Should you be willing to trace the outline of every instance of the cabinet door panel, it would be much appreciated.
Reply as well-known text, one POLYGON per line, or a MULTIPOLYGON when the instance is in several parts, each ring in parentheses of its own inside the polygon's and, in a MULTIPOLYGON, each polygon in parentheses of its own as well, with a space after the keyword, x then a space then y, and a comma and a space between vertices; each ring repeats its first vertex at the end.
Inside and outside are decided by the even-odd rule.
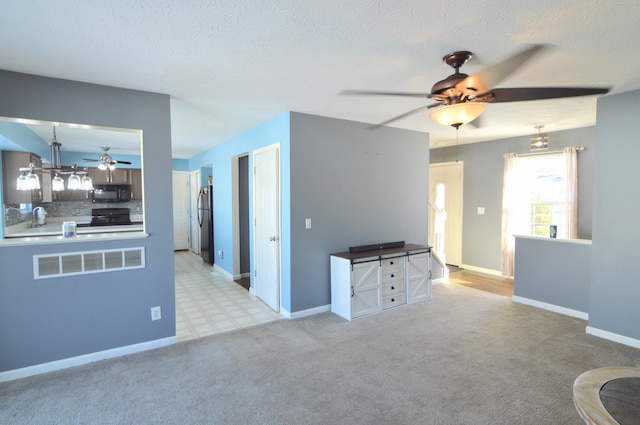
POLYGON ((430 267, 430 256, 427 252, 423 254, 409 255, 407 261, 407 302, 412 302, 427 298, 431 296, 430 267))
POLYGON ((352 279, 351 281, 353 286, 352 293, 352 317, 356 317, 374 312, 380 310, 379 289, 379 267, 378 262, 368 262, 368 263, 353 264, 352 279))

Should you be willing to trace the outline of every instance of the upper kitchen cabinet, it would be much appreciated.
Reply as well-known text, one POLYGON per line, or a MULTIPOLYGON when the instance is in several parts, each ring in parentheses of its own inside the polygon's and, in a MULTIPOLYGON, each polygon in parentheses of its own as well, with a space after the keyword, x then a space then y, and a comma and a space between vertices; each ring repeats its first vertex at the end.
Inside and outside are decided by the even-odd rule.
POLYGON ((131 185, 132 200, 142 200, 142 170, 138 168, 117 168, 113 170, 102 170, 93 167, 88 169, 89 175, 93 180, 94 184, 114 183, 115 184, 127 184, 131 185))
POLYGON ((38 175, 42 188, 28 191, 16 190, 16 180, 19 174, 19 168, 28 167, 31 163, 36 167, 41 167, 42 163, 41 159, 38 155, 28 152, 2 151, 2 160, 4 199, 4 204, 30 204, 50 201, 43 199, 43 187, 42 174, 38 175))
POLYGON ((93 180, 94 184, 112 183, 123 184, 131 184, 129 169, 119 168, 112 170, 109 169, 105 170, 100 170, 99 168, 91 167, 89 170, 89 175, 93 180))
POLYGON ((130 169, 131 182, 130 183, 132 187, 131 194, 132 192, 132 199, 137 200, 142 200, 142 193, 143 189, 142 180, 142 169, 130 169))

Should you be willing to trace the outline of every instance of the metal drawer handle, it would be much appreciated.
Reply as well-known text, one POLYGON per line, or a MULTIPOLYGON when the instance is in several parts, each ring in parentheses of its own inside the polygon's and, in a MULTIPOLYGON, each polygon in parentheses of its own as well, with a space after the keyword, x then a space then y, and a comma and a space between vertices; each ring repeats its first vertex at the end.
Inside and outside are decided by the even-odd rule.
POLYGON ((394 274, 391 274, 391 278, 395 277, 394 276, 394 274))
POLYGON ((392 261, 390 261, 390 264, 392 265, 395 263, 392 261))
POLYGON ((391 302, 394 302, 396 300, 393 298, 392 297, 391 302))

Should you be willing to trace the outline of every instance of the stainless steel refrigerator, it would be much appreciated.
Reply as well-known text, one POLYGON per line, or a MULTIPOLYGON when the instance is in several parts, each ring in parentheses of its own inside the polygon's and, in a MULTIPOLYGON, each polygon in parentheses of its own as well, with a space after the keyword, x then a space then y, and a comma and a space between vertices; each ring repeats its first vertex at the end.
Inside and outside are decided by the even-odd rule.
POLYGON ((206 186, 200 188, 198 200, 198 220, 201 232, 200 243, 200 254, 204 261, 212 265, 214 264, 213 224, 213 199, 212 186, 206 186))

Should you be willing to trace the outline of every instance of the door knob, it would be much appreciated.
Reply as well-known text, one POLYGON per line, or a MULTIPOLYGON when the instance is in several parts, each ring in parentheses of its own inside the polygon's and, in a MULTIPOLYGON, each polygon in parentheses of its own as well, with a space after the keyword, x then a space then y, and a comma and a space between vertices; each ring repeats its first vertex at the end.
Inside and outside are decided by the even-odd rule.
POLYGON ((277 239, 277 237, 275 236, 271 236, 270 238, 269 236, 269 241, 276 241, 277 239))

